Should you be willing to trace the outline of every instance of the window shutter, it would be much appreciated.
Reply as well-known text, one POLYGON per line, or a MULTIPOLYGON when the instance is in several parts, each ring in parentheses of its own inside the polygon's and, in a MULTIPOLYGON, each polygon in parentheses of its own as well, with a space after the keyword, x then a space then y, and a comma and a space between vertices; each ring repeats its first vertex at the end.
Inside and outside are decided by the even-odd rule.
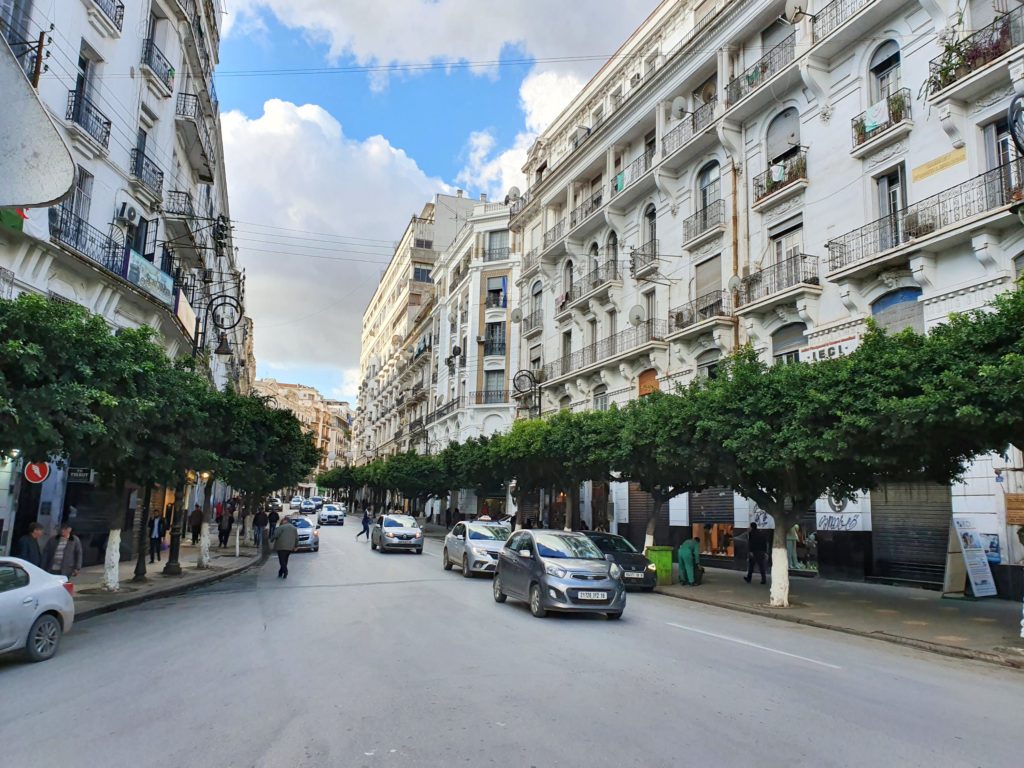
POLYGON ((716 256, 706 261, 701 263, 696 266, 696 277, 695 282, 696 298, 721 291, 722 284, 721 277, 721 256, 716 256))

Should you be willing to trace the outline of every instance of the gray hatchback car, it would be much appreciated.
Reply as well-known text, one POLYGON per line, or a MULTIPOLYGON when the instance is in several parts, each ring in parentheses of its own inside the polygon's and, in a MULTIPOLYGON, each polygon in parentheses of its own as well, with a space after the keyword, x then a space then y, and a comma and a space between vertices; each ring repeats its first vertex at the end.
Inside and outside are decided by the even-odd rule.
POLYGON ((493 598, 500 603, 511 597, 526 600, 534 617, 544 617, 549 611, 605 613, 609 619, 620 619, 626 604, 626 592, 621 578, 622 572, 618 565, 609 561, 591 540, 581 533, 544 530, 522 530, 510 536, 500 554, 493 584, 493 598))
POLYGON ((423 534, 415 518, 401 514, 383 514, 377 521, 371 531, 370 538, 371 549, 378 549, 381 553, 394 550, 402 550, 415 551, 417 555, 423 553, 423 534))

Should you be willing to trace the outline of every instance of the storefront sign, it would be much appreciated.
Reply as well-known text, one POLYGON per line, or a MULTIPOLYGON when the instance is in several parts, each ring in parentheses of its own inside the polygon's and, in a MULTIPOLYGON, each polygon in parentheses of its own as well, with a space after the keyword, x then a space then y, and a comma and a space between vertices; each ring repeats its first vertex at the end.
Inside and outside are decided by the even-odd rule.
POLYGON ((749 523, 756 523, 759 529, 774 529, 774 519, 765 511, 756 506, 749 514, 749 523))
POLYGON ((863 524, 861 514, 858 512, 849 513, 841 512, 819 513, 816 516, 816 527, 818 531, 829 531, 846 532, 863 530, 863 524))
POLYGON ((175 313, 178 320, 181 324, 188 338, 194 340, 194 336, 196 327, 196 313, 180 288, 176 291, 175 307, 175 313))
POLYGON ((91 482, 91 469, 86 467, 69 467, 67 471, 67 482, 70 483, 87 484, 91 482))
POLYGON ((154 264, 135 251, 129 251, 126 279, 141 288, 155 298, 168 306, 173 306, 174 298, 174 282, 172 277, 162 271, 154 264))
POLYGON ((1018 493, 1005 493, 1006 517, 1006 524, 1024 526, 1024 494, 1018 493))
POLYGON ((954 533, 957 539, 974 597, 993 596, 997 594, 985 548, 985 538, 977 531, 974 521, 963 515, 953 515, 952 523, 954 533))
POLYGON ((800 349, 799 356, 800 362, 816 362, 822 360, 846 356, 860 345, 861 338, 858 334, 841 339, 800 349))

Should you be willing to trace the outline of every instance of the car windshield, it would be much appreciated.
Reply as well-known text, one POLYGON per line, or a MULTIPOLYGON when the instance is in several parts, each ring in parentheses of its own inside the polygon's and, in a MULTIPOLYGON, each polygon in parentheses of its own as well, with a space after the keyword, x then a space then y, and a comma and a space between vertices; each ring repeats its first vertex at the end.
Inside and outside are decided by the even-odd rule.
POLYGON ((609 535, 595 536, 591 539, 603 553, 637 553, 636 548, 626 539, 622 537, 609 535))
POLYGON ((504 541, 509 537, 510 533, 509 529, 503 526, 479 525, 468 526, 469 540, 483 540, 504 541))
POLYGON ((309 528, 313 526, 308 520, 304 519, 292 519, 290 522, 297 528, 309 528))
POLYGON ((412 528, 416 527, 416 522, 414 518, 402 516, 403 517, 386 517, 383 522, 383 527, 405 527, 412 528))
POLYGON ((339 508, 334 505, 329 504, 324 506, 324 510, 327 511, 339 511, 339 508))
POLYGON ((603 559, 603 555, 590 539, 583 536, 575 536, 559 534, 544 533, 535 535, 538 555, 545 558, 601 559, 603 559))

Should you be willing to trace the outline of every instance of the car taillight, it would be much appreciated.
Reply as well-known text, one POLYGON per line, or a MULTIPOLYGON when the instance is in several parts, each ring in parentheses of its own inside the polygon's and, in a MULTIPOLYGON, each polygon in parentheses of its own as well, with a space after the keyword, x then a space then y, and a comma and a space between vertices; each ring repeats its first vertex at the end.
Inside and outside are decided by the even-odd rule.
POLYGON ((74 584, 69 581, 65 581, 62 585, 69 594, 73 597, 74 595, 74 584))

